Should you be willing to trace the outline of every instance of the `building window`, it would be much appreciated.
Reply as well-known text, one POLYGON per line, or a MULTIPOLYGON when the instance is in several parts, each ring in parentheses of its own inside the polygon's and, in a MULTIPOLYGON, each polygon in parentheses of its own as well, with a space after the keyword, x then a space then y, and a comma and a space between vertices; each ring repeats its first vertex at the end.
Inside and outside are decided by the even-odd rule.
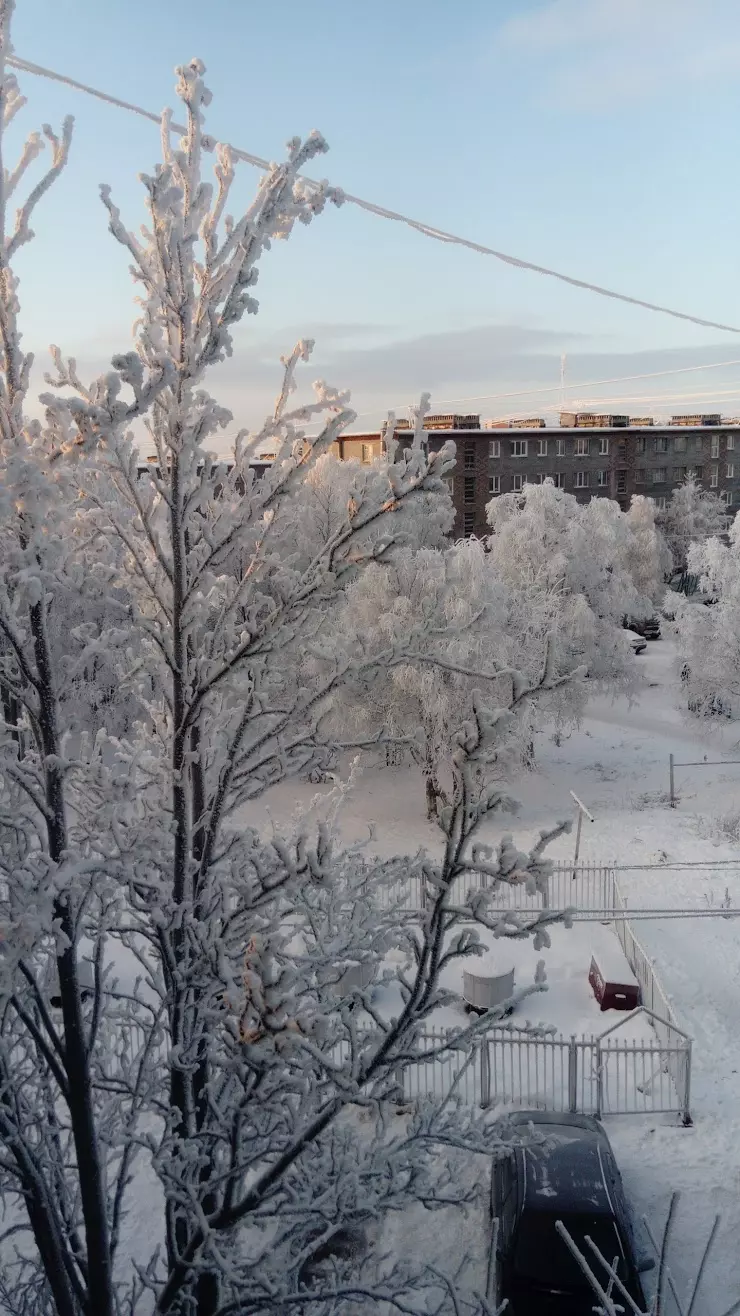
POLYGON ((512 485, 514 492, 518 492, 522 491, 524 478, 521 474, 515 474, 512 478, 513 483, 512 485))
POLYGON ((471 445, 467 445, 465 449, 464 458, 464 470, 473 470, 475 467, 475 448, 471 445))
POLYGON ((637 437, 637 452, 640 454, 644 454, 647 449, 647 441, 646 436, 642 435, 637 437))
POLYGON ((500 475, 496 475, 489 477, 489 494, 495 495, 500 493, 500 475))
POLYGON ((674 451, 677 453, 684 453, 687 449, 687 439, 686 435, 676 435, 674 438, 674 451))
POLYGON ((600 487, 604 487, 608 485, 608 470, 599 470, 597 473, 597 485, 600 487))
POLYGON ((609 454, 609 438, 605 436, 600 438, 599 454, 603 456, 609 454))
POLYGON ((666 510, 667 504, 667 496, 659 496, 654 499, 657 510, 663 511, 666 510))
POLYGON ((711 458, 719 458, 719 435, 713 435, 711 439, 711 458))
POLYGON ((693 469, 693 473, 697 481, 702 480, 703 478, 703 466, 700 465, 693 469))
POLYGON ((734 464, 728 462, 726 469, 726 479, 730 480, 734 479, 734 464))
POLYGON ((366 443, 361 444, 361 459, 362 463, 368 463, 372 461, 373 457, 373 448, 372 444, 366 443))
POLYGON ((474 511, 465 511, 463 519, 463 532, 465 536, 473 535, 475 523, 475 515, 474 511))
MULTIPOLYGON (((552 474, 553 482, 556 488, 565 488, 565 474, 561 472, 552 474)), ((561 440, 557 440, 558 444, 564 442, 561 440)))
POLYGON ((547 456, 548 443, 547 439, 538 439, 538 457, 543 457, 547 456))
POLYGON ((475 501, 475 493, 476 481, 475 476, 465 476, 464 481, 464 503, 470 503, 475 501))
POLYGON ((671 440, 669 436, 662 435, 664 436, 657 436, 655 442, 655 450, 659 453, 668 453, 671 449, 671 440))
POLYGON ((616 491, 618 494, 622 493, 622 494, 626 493, 626 478, 627 474, 625 470, 621 470, 617 472, 616 487, 616 491))
POLYGON ((589 439, 582 437, 575 440, 575 449, 574 451, 576 456, 587 456, 589 451, 589 439))
POLYGON ((448 489, 451 498, 454 494, 454 478, 450 476, 445 477, 445 483, 448 489))
POLYGON ((560 457, 565 455, 566 448, 565 447, 565 439, 556 439, 556 455, 560 457))
POLYGON ((523 439, 511 440, 511 453, 512 457, 527 457, 528 441, 523 439))
POLYGON ((667 474, 666 468, 655 468, 651 473, 651 482, 654 484, 666 482, 667 474))
POLYGON ((726 448, 728 452, 734 450, 734 435, 729 433, 726 437, 726 448))
POLYGON ((552 479, 552 477, 546 473, 538 473, 537 480, 540 485, 544 484, 548 479, 552 479))
POLYGON ((500 439, 497 439, 489 441, 489 459, 498 459, 500 456, 500 439))
POLYGON ((723 501, 727 506, 731 506, 734 502, 734 490, 724 490, 720 495, 723 501))
POLYGON ((578 489, 582 489, 588 487, 588 472, 580 470, 575 473, 575 487, 578 489))
POLYGON ((635 484, 646 484, 646 473, 645 469, 637 469, 635 473, 635 484))
POLYGON ((710 473, 710 486, 715 489, 718 485, 718 466, 712 466, 710 473))

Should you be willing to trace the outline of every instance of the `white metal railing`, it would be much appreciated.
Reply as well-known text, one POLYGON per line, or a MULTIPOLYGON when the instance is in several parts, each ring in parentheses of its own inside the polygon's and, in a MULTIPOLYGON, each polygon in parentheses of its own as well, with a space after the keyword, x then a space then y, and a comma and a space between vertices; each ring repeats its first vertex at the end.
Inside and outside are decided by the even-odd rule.
MULTIPOLYGON (((539 892, 526 881, 514 883, 502 882, 495 886, 492 896, 493 907, 509 910, 538 911, 545 903, 551 910, 562 910, 573 907, 582 912, 608 910, 614 909, 614 890, 615 876, 613 867, 601 865, 580 865, 576 868, 571 864, 561 863, 556 865, 547 880, 547 895, 544 901, 539 892)), ((396 904, 403 910, 421 911, 425 903, 425 880, 420 874, 411 874, 389 885, 378 888, 377 899, 380 907, 386 909, 396 904)), ((483 873, 472 873, 464 879, 456 879, 452 888, 452 900, 457 903, 463 903, 469 889, 484 889, 490 885, 490 879, 483 873)))
POLYGON ((426 1030, 419 1039, 420 1056, 403 1072, 403 1094, 410 1101, 425 1096, 442 1099, 456 1094, 464 1103, 484 1106, 512 1105, 597 1115, 677 1112, 689 1124, 691 1039, 661 1019, 663 1036, 651 1041, 615 1037, 614 1033, 635 1015, 626 1016, 600 1036, 536 1036, 508 1025, 489 1029, 471 1054, 452 1050, 444 1053, 445 1031, 426 1030), (423 1052, 436 1052, 434 1060, 424 1061, 423 1052))

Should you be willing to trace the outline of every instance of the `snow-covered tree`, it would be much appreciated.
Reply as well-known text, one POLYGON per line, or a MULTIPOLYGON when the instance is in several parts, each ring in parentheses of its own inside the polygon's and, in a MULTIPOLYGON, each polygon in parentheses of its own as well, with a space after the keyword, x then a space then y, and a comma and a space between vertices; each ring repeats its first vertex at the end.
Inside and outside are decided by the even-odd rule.
POLYGON ((726 506, 718 495, 710 490, 703 489, 694 475, 689 475, 682 484, 673 490, 664 510, 657 514, 656 521, 666 541, 672 557, 673 571, 687 572, 689 550, 692 544, 722 534, 727 527, 728 515, 726 506))
POLYGON ((711 607, 687 598, 675 611, 678 634, 678 667, 690 712, 701 717, 719 714, 736 715, 740 707, 740 525, 736 518, 729 530, 729 546, 716 538, 701 539, 689 547, 686 565, 689 572, 697 578, 700 589, 717 599, 711 607))
POLYGON ((513 585, 557 592, 561 598, 561 612, 556 637, 564 662, 585 665, 592 680, 629 685, 632 678, 631 646, 621 626, 624 616, 649 617, 653 608, 652 599, 641 590, 651 579, 636 583, 637 546, 631 522, 614 501, 597 497, 584 505, 548 480, 541 485, 526 485, 523 492, 500 496, 489 503, 487 513, 492 532, 487 542, 489 568, 501 579, 513 585))
POLYGON ((639 595, 657 605, 661 602, 665 592, 665 580, 671 569, 672 562, 671 553, 656 523, 655 503, 652 499, 639 495, 633 495, 627 515, 627 521, 632 535, 627 554, 628 569, 639 595))
MULTIPOLYGON (((307 561, 330 540, 351 516, 353 507, 363 500, 385 498, 388 486, 388 459, 383 455, 367 465, 355 459, 339 460, 328 452, 317 458, 290 510, 297 550, 307 561)), ((454 511, 446 482, 440 482, 439 488, 431 492, 420 491, 419 496, 394 508, 393 525, 393 541, 417 548, 440 548, 448 543, 447 534, 454 520, 454 511)), ((370 526, 363 540, 367 545, 387 531, 387 519, 380 527, 370 526)))
MULTIPOLYGON (((497 703, 509 703, 513 670, 534 681, 550 653, 551 671, 561 673, 556 656, 561 601, 556 591, 511 585, 492 572, 483 543, 470 539, 439 550, 406 548, 393 552, 386 563, 374 565, 351 586, 337 624, 343 634, 355 636, 363 654, 405 653, 403 661, 392 660, 379 676, 369 673, 346 687, 336 715, 366 731, 383 727, 388 736, 406 738, 409 753, 422 770, 428 817, 433 818, 446 798, 445 787, 455 731, 466 715, 472 692, 487 673, 486 696, 497 703)), ((497 775, 518 765, 532 737, 532 700, 510 726, 500 746, 497 775)))
MULTIPOLYGON (((217 461, 207 445, 230 418, 204 389, 208 370, 232 351, 232 326, 257 307, 252 294, 260 254, 336 196, 300 173, 325 147, 318 134, 289 143, 287 162, 269 169, 247 211, 227 215, 234 168, 229 148, 216 148, 215 190, 203 178, 205 84, 196 60, 177 71, 187 126, 181 137, 162 116, 162 165, 143 179, 150 219, 138 237, 127 229, 106 188, 102 193, 113 235, 127 252, 142 295, 134 348, 89 386, 57 351, 43 425, 26 417, 31 358, 21 349, 15 251, 31 237, 30 213, 66 162, 72 124, 52 144, 52 164, 8 226, 8 200, 42 145, 32 135, 17 167, 0 176, 0 674, 7 720, 0 727, 0 1190, 10 1233, 3 1238, 2 1299, 11 1316, 223 1315, 307 1309, 339 1316, 352 1303, 462 1310, 435 1273, 370 1255, 363 1263, 316 1269, 334 1234, 419 1198, 432 1207, 439 1199, 429 1147, 461 1140, 491 1150, 472 1112, 466 1121, 449 1106, 419 1110, 394 1131, 387 1114, 404 1068, 415 1061, 421 1028, 450 995, 439 986, 443 968, 478 951, 478 931, 546 940, 551 915, 506 917, 490 909, 486 891, 452 899, 473 869, 495 882, 547 878, 546 834, 527 856, 507 842, 496 855, 474 845, 480 819, 510 803, 500 788, 484 785, 515 708, 564 680, 547 657, 534 681, 510 672, 508 694, 490 714, 477 695, 454 737, 448 806, 441 815, 443 856, 381 862, 336 850, 330 829, 266 839, 239 825, 240 804, 322 759, 321 723, 341 682, 408 659, 404 651, 363 655, 339 641, 331 659, 319 645, 324 619, 348 585, 393 550, 396 514, 411 500, 439 493, 452 449, 430 455, 421 435, 318 536, 313 553, 297 554, 289 514, 318 459, 352 417, 344 395, 319 382, 314 403, 289 408, 296 368, 311 346, 301 341, 289 358, 273 414, 258 433, 237 436, 230 463, 217 461), (70 671, 94 677, 100 665, 117 673, 107 699, 137 710, 138 724, 123 735, 86 727, 83 701, 65 698, 70 671), (347 966, 393 949, 407 962, 394 971, 403 1004, 392 1020, 378 1014, 367 991, 338 989, 347 966), (423 919, 378 905, 377 890, 409 868, 425 878, 428 898, 423 919), (54 642, 54 601, 76 591, 85 620, 54 642), (130 428, 144 424, 158 460, 142 477, 130 428), (248 458, 271 439, 275 464, 257 481, 248 458), (294 675, 317 642, 320 660, 304 685, 294 675), (324 418, 315 438, 303 425, 324 418), (131 1209, 146 1221, 130 1231, 131 1209)), ((0 128, 21 106, 15 82, 6 70, 12 0, 0 0, 0 128)), ((441 1045, 470 1048, 487 1016, 441 1045)), ((443 1197, 460 1201, 453 1179, 442 1174, 443 1197)))

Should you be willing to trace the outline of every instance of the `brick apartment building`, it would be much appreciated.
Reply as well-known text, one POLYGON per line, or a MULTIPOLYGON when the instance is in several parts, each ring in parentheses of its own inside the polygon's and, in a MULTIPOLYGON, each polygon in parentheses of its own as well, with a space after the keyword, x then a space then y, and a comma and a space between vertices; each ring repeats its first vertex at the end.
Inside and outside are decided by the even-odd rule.
MULTIPOLYGON (((457 464, 450 481, 456 517, 453 533, 458 536, 487 534, 485 507, 492 497, 521 489, 524 483, 539 483, 549 478, 583 502, 597 495, 613 498, 626 510, 633 494, 649 495, 662 507, 671 492, 692 472, 704 487, 718 492, 730 509, 740 507, 740 423, 713 415, 675 416, 668 425, 655 425, 651 419, 589 413, 561 413, 559 427, 548 427, 541 418, 482 426, 478 415, 427 416, 424 428, 430 432, 429 447, 435 451, 450 437, 457 445, 457 464)), ((383 452, 383 432, 344 435, 336 444, 337 456, 369 462, 383 452)), ((408 424, 397 425, 397 437, 402 443, 408 424)))

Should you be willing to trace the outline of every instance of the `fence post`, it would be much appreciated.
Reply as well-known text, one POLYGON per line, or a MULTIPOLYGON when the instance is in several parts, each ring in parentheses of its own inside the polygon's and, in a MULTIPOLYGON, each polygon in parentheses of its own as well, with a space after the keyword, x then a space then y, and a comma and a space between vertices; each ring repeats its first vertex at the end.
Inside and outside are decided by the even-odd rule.
POLYGON ((480 1049, 481 1108, 486 1109, 490 1104, 491 1097, 490 1090, 490 1066, 489 1041, 487 1037, 484 1037, 480 1049))
POLYGON ((577 1050, 576 1035, 571 1035, 568 1053, 568 1109, 570 1113, 577 1113, 578 1102, 577 1101, 577 1050))
POLYGON ((601 1118, 603 1102, 603 1077, 601 1040, 597 1037, 596 1042, 596 1109, 595 1114, 597 1119, 601 1118))
POLYGON ((674 754, 670 752, 669 757, 670 796, 670 807, 675 809, 674 775, 674 754))
POLYGON ((684 1127, 691 1127, 693 1122, 690 1110, 691 1094, 691 1074, 692 1052, 692 1039, 688 1037, 685 1053, 685 1074, 683 1100, 682 1123, 684 1127))
POLYGON ((577 869, 580 850, 580 844, 582 828, 582 821, 583 815, 580 806, 578 812, 576 832, 572 878, 576 881, 577 875, 577 869))

